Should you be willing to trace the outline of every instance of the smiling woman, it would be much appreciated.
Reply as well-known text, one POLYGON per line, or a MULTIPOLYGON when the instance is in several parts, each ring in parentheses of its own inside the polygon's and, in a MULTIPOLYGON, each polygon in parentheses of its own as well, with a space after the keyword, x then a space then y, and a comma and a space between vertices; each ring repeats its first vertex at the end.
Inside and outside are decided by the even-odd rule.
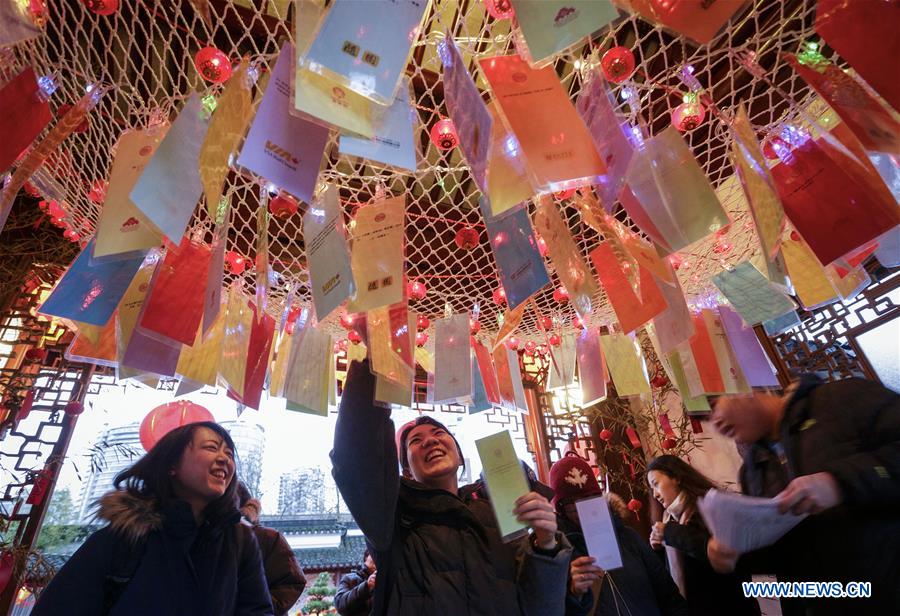
POLYGON ((35 616, 65 613, 82 615, 173 614, 260 616, 273 614, 257 543, 250 528, 241 524, 237 508, 234 441, 226 430, 214 422, 201 422, 183 426, 168 433, 147 454, 115 478, 116 489, 100 498, 98 517, 108 522, 108 526, 93 534, 58 573, 31 612, 35 616))

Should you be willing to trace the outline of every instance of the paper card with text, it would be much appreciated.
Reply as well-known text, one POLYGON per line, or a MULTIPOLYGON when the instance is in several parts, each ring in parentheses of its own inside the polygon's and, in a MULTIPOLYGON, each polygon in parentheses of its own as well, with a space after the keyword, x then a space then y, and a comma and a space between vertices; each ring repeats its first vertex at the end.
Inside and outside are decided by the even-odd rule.
POLYGON ((718 2, 705 0, 679 0, 675 2, 656 0, 622 0, 621 5, 635 12, 652 23, 658 23, 684 36, 701 45, 708 43, 720 33, 730 19, 740 13, 749 3, 741 0, 723 0, 718 2))
POLYGON ((493 219, 489 218, 489 207, 485 199, 481 199, 481 207, 495 262, 499 271, 501 284, 505 292, 509 308, 514 309, 520 306, 550 282, 549 276, 539 249, 526 208, 513 210, 493 219))
POLYGON ((340 80, 344 86, 383 105, 388 105, 393 100, 399 82, 406 67, 412 44, 416 39, 429 4, 429 0, 396 0, 389 2, 372 2, 368 0, 338 0, 332 4, 302 61, 305 67, 340 80))
POLYGON ((714 284, 728 300, 731 305, 747 324, 752 325, 758 324, 786 313, 794 309, 793 302, 764 277, 750 262, 744 261, 729 270, 722 271, 712 278, 714 284))
POLYGON ((470 398, 472 394, 472 380, 469 316, 466 312, 435 321, 435 350, 434 395, 435 403, 463 398, 470 398))
POLYGON ((612 382, 615 386, 617 395, 621 397, 626 397, 651 393, 650 386, 644 368, 642 358, 634 340, 626 334, 612 334, 608 335, 601 335, 600 339, 603 352, 606 359, 612 382))
POLYGON ((333 343, 331 335, 318 327, 308 326, 302 336, 294 336, 294 342, 286 372, 284 391, 284 396, 288 402, 287 409, 322 416, 328 416, 329 387, 335 386, 332 374, 334 360, 333 351, 333 343))
POLYGON ((515 19, 524 36, 533 63, 537 64, 570 47, 614 21, 620 14, 610 0, 511 0, 515 13, 515 19))
POLYGON ((576 341, 576 352, 579 380, 582 391, 582 406, 587 407, 606 398, 608 373, 600 342, 599 332, 595 329, 583 329, 578 333, 576 341))
POLYGON ((472 401, 466 405, 469 414, 481 412, 493 408, 493 404, 487 399, 487 394, 484 381, 483 381, 476 358, 473 358, 472 370, 473 388, 472 401))
POLYGON ((496 372, 498 386, 498 390, 501 402, 501 406, 510 410, 516 409, 515 391, 512 380, 511 370, 507 348, 503 345, 496 346, 492 353, 493 362, 496 372))
POLYGON ((409 84, 404 79, 393 102, 387 109, 376 114, 373 138, 364 138, 341 134, 339 141, 339 153, 355 156, 401 169, 411 171, 416 171, 416 146, 414 133, 416 118, 416 113, 409 104, 409 84))
POLYGON ((227 223, 218 226, 214 234, 210 260, 206 274, 203 313, 203 321, 202 328, 204 335, 216 321, 220 313, 222 300, 222 292, 224 276, 224 261, 227 233, 227 223))
POLYGON ((550 346, 551 360, 547 377, 547 389, 549 390, 567 387, 574 384, 576 368, 576 335, 571 333, 560 336, 560 344, 556 346, 550 346))
POLYGON ((329 134, 328 128, 289 114, 291 87, 290 77, 293 58, 293 48, 288 42, 281 50, 236 164, 272 182, 278 187, 308 203, 312 201, 322 158, 329 134))
POLYGON ((140 327, 139 323, 146 306, 146 298, 151 294, 160 270, 160 259, 144 266, 134 278, 119 306, 116 317, 117 333, 117 350, 118 364, 116 368, 117 379, 133 378, 150 373, 161 376, 174 376, 183 344, 147 331, 140 327))
POLYGON ((500 405, 502 402, 498 382, 498 377, 491 354, 487 347, 483 344, 472 338, 472 346, 474 351, 481 382, 484 388, 487 401, 495 405, 500 405))
POLYGON ((803 307, 808 310, 838 301, 839 297, 826 274, 825 270, 802 238, 798 237, 786 240, 782 246, 782 253, 796 296, 803 307))
POLYGON ((452 36, 448 36, 437 45, 443 68, 443 78, 445 101, 450 119, 452 120, 458 135, 460 148, 470 168, 473 177, 483 193, 488 193, 487 167, 492 135, 492 117, 481 96, 480 92, 468 70, 467 65, 455 44, 452 36))
POLYGON ((489 107, 492 119, 492 131, 488 162, 487 187, 488 201, 492 216, 498 216, 533 196, 534 191, 530 183, 531 174, 527 167, 527 162, 521 154, 521 148, 515 136, 504 124, 500 116, 496 103, 492 103, 489 107))
POLYGON ((659 355, 665 355, 690 338, 694 333, 693 321, 680 284, 677 280, 672 285, 662 282, 657 285, 667 304, 667 308, 653 319, 653 326, 659 341, 660 349, 659 355))
POLYGON ((476 440, 476 447, 482 464, 484 479, 487 486, 490 501, 494 509, 500 533, 505 541, 511 541, 525 535, 527 531, 526 526, 517 520, 513 512, 516 500, 529 492, 529 485, 524 471, 515 451, 510 434, 507 430, 476 440))
POLYGON ((375 138, 375 123, 381 112, 377 105, 370 100, 355 92, 336 83, 327 77, 297 66, 294 77, 293 102, 290 113, 302 119, 327 127, 334 126, 349 134, 358 136, 365 139, 375 138))
POLYGON ((617 259, 610 242, 603 242, 594 249, 590 255, 608 299, 612 305, 623 332, 630 333, 667 309, 665 299, 653 275, 644 266, 638 266, 636 277, 640 295, 635 292, 623 266, 635 267, 632 263, 623 264, 617 259))
POLYGON ((557 207, 548 194, 539 196, 534 216, 534 227, 546 243, 551 262, 563 287, 568 291, 570 303, 581 318, 588 322, 591 314, 593 298, 598 294, 599 288, 588 265, 585 261, 579 248, 573 239, 567 223, 563 220, 557 207))
POLYGON ((92 341, 89 336, 79 330, 65 352, 65 356, 68 361, 113 367, 117 366, 116 327, 116 318, 111 318, 107 324, 95 332, 99 335, 92 341))
POLYGON ((410 340, 415 338, 415 331, 411 333, 408 326, 409 319, 406 301, 390 306, 383 306, 367 312, 367 343, 370 360, 370 368, 373 373, 393 383, 407 385, 414 374, 415 367, 410 340))
POLYGON ((661 354, 659 343, 652 328, 648 328, 647 332, 657 356, 670 380, 678 390, 686 411, 690 414, 711 411, 710 406, 705 396, 700 396, 695 398, 691 396, 677 350, 667 354, 661 354))
MULTIPOLYGON (((125 292, 118 306, 116 314, 117 328, 117 359, 121 363, 129 346, 131 339, 145 306, 146 300, 149 295, 158 276, 159 260, 154 256, 147 259, 146 264, 138 270, 125 292)), ((165 339, 161 342, 169 342, 168 346, 175 346, 169 341, 165 339)))
POLYGON ((784 333, 796 327, 801 325, 801 320, 796 310, 792 310, 773 319, 766 321, 762 324, 765 332, 770 338, 784 333))
POLYGON ((209 121, 199 95, 194 92, 189 98, 140 175, 129 194, 130 199, 152 224, 174 243, 179 243, 186 230, 203 190, 199 172, 199 154, 208 131, 209 121))
POLYGON ((131 200, 129 196, 135 184, 154 155, 168 129, 167 124, 149 129, 124 131, 115 145, 115 154, 95 239, 95 258, 147 250, 162 244, 162 234, 148 219, 131 200))
POLYGON ((221 357, 224 332, 224 315, 220 313, 207 332, 197 331, 197 338, 192 346, 183 345, 176 367, 176 373, 189 380, 213 387, 217 386, 217 376, 221 357))
POLYGON ((749 385, 755 387, 778 387, 778 381, 775 370, 761 345, 754 329, 745 325, 738 314, 728 306, 721 305, 718 310, 721 320, 732 349, 749 385))
POLYGON ((750 387, 739 362, 736 353, 724 328, 724 324, 717 310, 703 309, 701 313, 713 350, 726 393, 750 393, 750 387))
POLYGON ((30 146, 52 119, 52 115, 48 103, 41 95, 34 69, 26 66, 17 76, 6 82, 0 90, 0 126, 4 137, 0 145, 0 169, 7 170, 24 150, 30 146))
POLYGON ((229 291, 224 324, 224 340, 222 348, 222 356, 219 369, 219 375, 228 388, 232 389, 239 397, 243 397, 250 333, 252 327, 253 311, 242 293, 238 284, 234 284, 229 291))
POLYGON ((354 292, 354 283, 349 251, 346 243, 344 221, 339 198, 339 188, 334 185, 326 185, 325 189, 303 216, 303 236, 317 321, 323 321, 354 292))
MULTIPOLYGON (((575 503, 588 554, 595 559, 595 565, 606 571, 623 568, 623 562, 614 526, 608 496, 599 496, 580 500, 575 503)), ((588 477, 586 481, 595 481, 593 477, 588 477)))
POLYGON ((539 189, 552 191, 570 187, 597 183, 606 170, 606 166, 597 151, 590 133, 572 104, 553 67, 534 69, 518 56, 499 56, 478 60, 506 123, 515 135, 534 178, 533 185, 539 189))
MULTIPOLYGON (((405 325, 406 336, 393 336, 394 344, 405 344, 405 352, 402 356, 411 358, 412 368, 403 379, 388 379, 376 373, 375 401, 383 403, 409 407, 413 404, 413 395, 415 384, 415 361, 414 356, 417 315, 413 312, 403 310, 407 315, 407 321, 405 325)), ((394 324, 401 313, 397 310, 394 314, 394 324)))
POLYGON ((716 354, 703 312, 693 314, 694 334, 689 341, 690 351, 699 376, 702 389, 698 391, 691 390, 693 395, 726 393, 726 386, 717 359, 716 354))
POLYGON ((42 314, 83 322, 91 325, 102 326, 108 323, 125 292, 144 260, 144 253, 121 260, 102 262, 91 259, 94 243, 92 239, 76 258, 54 288, 52 292, 37 311, 42 314))
POLYGON ((404 195, 367 205, 358 209, 352 236, 351 267, 356 290, 348 305, 348 313, 364 312, 384 306, 400 303, 404 297, 404 234, 406 202, 404 195))
POLYGON ((268 370, 272 344, 275 330, 275 320, 267 313, 258 314, 255 306, 251 306, 253 313, 247 351, 247 356, 244 379, 244 387, 242 395, 242 403, 253 409, 259 409, 263 387, 268 370))
POLYGON ((513 393, 514 408, 519 411, 527 413, 528 409, 525 393, 518 353, 510 348, 503 347, 507 354, 507 364, 509 369, 513 393))

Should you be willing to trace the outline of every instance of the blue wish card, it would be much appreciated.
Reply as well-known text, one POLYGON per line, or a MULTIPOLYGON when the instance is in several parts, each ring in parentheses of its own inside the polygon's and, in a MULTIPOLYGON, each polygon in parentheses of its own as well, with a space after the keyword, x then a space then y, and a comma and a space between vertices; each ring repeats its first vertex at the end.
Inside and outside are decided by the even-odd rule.
POLYGON ((509 309, 513 310, 550 282, 548 274, 536 240, 526 208, 515 209, 494 219, 490 219, 490 207, 486 197, 482 197, 480 205, 487 229, 493 253, 500 275, 501 284, 506 293, 509 309))
POLYGON ((93 261, 91 257, 94 245, 93 238, 78 256, 39 310, 42 314, 69 319, 97 326, 104 326, 112 316, 129 285, 139 269, 145 257, 145 252, 126 259, 110 261, 93 261))
POLYGON ((339 142, 339 152, 411 171, 416 171, 416 151, 414 134, 415 112, 410 106, 408 84, 405 80, 397 92, 395 100, 374 123, 374 137, 370 139, 341 134, 339 142))

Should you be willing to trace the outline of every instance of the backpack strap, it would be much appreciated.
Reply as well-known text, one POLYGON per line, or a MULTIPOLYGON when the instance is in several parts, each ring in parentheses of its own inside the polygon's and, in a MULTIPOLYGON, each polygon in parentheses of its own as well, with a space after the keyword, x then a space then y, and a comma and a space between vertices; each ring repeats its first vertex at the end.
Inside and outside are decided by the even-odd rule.
POLYGON ((115 542, 110 569, 104 579, 103 588, 103 598, 101 616, 108 616, 133 578, 146 550, 147 534, 133 542, 122 540, 115 542))

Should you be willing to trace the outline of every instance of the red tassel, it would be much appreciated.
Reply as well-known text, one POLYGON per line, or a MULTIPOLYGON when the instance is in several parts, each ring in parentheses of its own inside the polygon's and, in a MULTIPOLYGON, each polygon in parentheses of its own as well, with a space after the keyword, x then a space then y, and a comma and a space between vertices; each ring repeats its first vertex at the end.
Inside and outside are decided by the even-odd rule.
POLYGON ((626 434, 633 448, 637 449, 641 448, 641 443, 639 438, 635 430, 631 427, 626 427, 626 434))
POLYGON ((29 390, 26 395, 18 412, 16 416, 16 422, 19 422, 27 418, 32 408, 35 396, 34 390, 29 390))

